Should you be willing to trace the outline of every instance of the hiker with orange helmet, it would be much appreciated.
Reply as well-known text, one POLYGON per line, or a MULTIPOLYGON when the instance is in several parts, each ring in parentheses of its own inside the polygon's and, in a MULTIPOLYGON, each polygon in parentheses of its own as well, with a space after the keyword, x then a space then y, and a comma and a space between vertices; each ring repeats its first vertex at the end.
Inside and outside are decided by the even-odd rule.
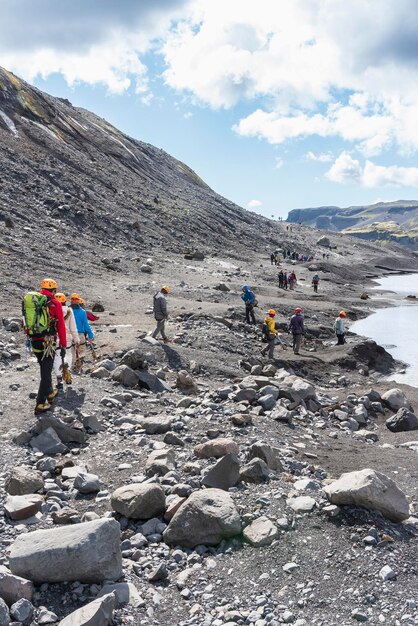
POLYGON ((165 332, 165 323, 168 318, 168 313, 167 302, 166 297, 170 291, 169 287, 166 285, 164 285, 159 292, 155 293, 153 299, 153 309, 154 317, 157 323, 157 325, 152 335, 155 340, 160 333, 163 340, 166 344, 170 341, 165 332))
POLYGON ((269 309, 263 323, 263 336, 265 337, 266 343, 265 347, 262 349, 261 353, 264 357, 268 352, 268 357, 271 361, 274 357, 274 350, 278 333, 276 329, 275 322, 276 311, 273 309, 269 309))
POLYGON ((337 340, 337 345, 341 345, 345 344, 345 318, 347 317, 345 311, 340 311, 340 312, 334 323, 334 329, 336 334, 337 340))
POLYGON ((70 297, 70 306, 73 312, 79 338, 79 357, 81 358, 85 352, 86 342, 92 343, 94 339, 94 334, 89 323, 86 312, 82 307, 83 300, 79 293, 72 293, 70 297))
POLYGON ((49 278, 42 279, 40 292, 31 292, 26 295, 23 302, 23 315, 25 332, 30 339, 33 352, 37 358, 40 368, 40 383, 36 400, 35 415, 41 414, 49 410, 58 390, 53 390, 52 377, 54 359, 57 347, 57 335, 61 346, 60 354, 65 357, 66 335, 66 330, 61 303, 55 297, 58 286, 56 281, 49 278))
MULTIPOLYGON (((71 307, 67 306, 67 299, 64 293, 57 293, 55 297, 61 303, 63 311, 65 325, 66 327, 66 352, 64 357, 57 353, 55 356, 53 369, 57 377, 57 389, 59 390, 63 389, 63 383, 64 367, 66 367, 68 372, 70 372, 72 367, 73 357, 71 347, 79 345, 80 340, 73 311, 71 307)), ((67 375, 67 384, 70 384, 71 377, 67 375)))
POLYGON ((293 350, 295 354, 299 354, 301 346, 304 333, 304 317, 302 314, 302 310, 299 306, 295 310, 295 314, 291 317, 289 325, 289 332, 291 332, 293 336, 293 350))

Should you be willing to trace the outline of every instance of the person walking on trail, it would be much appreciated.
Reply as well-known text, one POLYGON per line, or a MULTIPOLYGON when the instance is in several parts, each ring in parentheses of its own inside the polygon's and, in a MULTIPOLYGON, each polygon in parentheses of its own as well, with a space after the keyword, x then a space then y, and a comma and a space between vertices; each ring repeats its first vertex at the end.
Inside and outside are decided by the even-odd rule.
POLYGON ((302 314, 302 309, 298 307, 295 310, 295 314, 291 317, 289 325, 289 332, 291 332, 293 336, 293 350, 295 354, 299 354, 301 346, 304 333, 304 318, 302 314))
POLYGON ((286 291, 288 288, 288 275, 287 270, 284 270, 283 275, 283 287, 286 291))
POLYGON ((278 273, 279 284, 279 288, 282 289, 283 289, 284 285, 284 277, 283 270, 280 270, 279 275, 278 273))
POLYGON ((70 306, 74 316, 80 343, 74 347, 74 353, 78 352, 77 359, 82 359, 85 353, 87 341, 88 342, 93 345, 94 335, 87 317, 87 313, 82 306, 83 300, 79 293, 73 293, 70 297, 70 306))
POLYGON ((254 312, 255 300, 255 296, 253 292, 249 288, 246 284, 242 288, 243 293, 241 297, 245 304, 245 311, 246 321, 249 325, 250 323, 256 324, 256 321, 254 312))
POLYGON ((33 353, 36 357, 40 367, 40 382, 36 400, 35 415, 39 415, 49 410, 58 391, 53 389, 52 374, 55 354, 57 349, 57 335, 59 340, 61 357, 65 357, 66 335, 66 330, 61 303, 55 297, 58 286, 56 281, 49 278, 42 279, 40 292, 29 292, 24 298, 22 308, 24 329, 30 340, 33 353))
POLYGON ((294 271, 292 271, 289 275, 289 286, 291 290, 293 290, 297 282, 296 275, 294 271))
POLYGON ((314 293, 317 293, 318 291, 319 279, 320 281, 319 276, 316 272, 313 276, 312 280, 312 284, 314 289, 314 293))
POLYGON ((53 370, 57 377, 57 390, 63 390, 63 376, 66 384, 71 384, 71 371, 73 360, 72 348, 79 345, 80 340, 72 307, 67 306, 67 299, 64 293, 57 293, 55 298, 61 303, 62 307, 66 331, 66 344, 59 347, 65 347, 66 350, 64 358, 58 350, 54 359, 53 370))
POLYGON ((270 256, 271 264, 272 265, 276 264, 275 263, 275 261, 276 257, 274 252, 272 252, 270 256))
POLYGON ((157 325, 152 335, 155 340, 160 333, 164 342, 167 343, 170 341, 165 332, 165 323, 168 318, 168 314, 167 303, 166 297, 170 290, 168 286, 163 286, 160 291, 154 294, 153 301, 153 309, 154 317, 157 322, 157 325))
POLYGON ((346 315, 345 311, 340 311, 340 312, 334 323, 334 329, 336 334, 337 340, 337 345, 341 345, 345 344, 345 321, 346 315))
POLYGON ((263 336, 265 337, 266 343, 265 347, 261 350, 261 355, 266 356, 268 352, 268 357, 271 361, 274 357, 274 350, 277 336, 278 332, 275 326, 275 321, 276 311, 273 309, 269 309, 263 323, 263 336))

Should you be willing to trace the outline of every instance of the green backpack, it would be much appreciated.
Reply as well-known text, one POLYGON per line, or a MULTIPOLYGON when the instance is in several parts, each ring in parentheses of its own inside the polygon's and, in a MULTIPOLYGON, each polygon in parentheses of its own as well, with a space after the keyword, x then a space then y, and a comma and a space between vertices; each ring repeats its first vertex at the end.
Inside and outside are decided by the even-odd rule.
POLYGON ((49 298, 46 296, 38 292, 29 292, 24 297, 22 303, 22 311, 24 328, 29 337, 42 336, 48 335, 51 331, 51 318, 49 308, 49 298))

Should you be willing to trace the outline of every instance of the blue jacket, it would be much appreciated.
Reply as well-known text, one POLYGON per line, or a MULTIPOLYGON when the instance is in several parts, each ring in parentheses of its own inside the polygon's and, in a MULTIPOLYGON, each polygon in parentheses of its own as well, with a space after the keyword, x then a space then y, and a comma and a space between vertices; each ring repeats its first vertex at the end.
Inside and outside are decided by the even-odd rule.
POLYGON ((71 307, 73 311, 77 328, 78 333, 82 334, 86 334, 89 339, 94 339, 94 334, 90 326, 87 316, 86 312, 80 305, 76 303, 72 303, 71 307))
POLYGON ((255 298, 254 293, 251 291, 250 291, 248 287, 245 287, 244 292, 241 297, 246 304, 254 304, 255 298))

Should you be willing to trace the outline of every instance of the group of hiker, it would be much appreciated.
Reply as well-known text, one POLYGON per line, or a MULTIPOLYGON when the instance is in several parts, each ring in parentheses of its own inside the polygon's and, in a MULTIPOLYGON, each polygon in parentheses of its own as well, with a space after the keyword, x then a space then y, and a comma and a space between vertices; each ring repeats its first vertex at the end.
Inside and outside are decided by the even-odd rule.
POLYGON ((283 260, 305 262, 312 262, 314 259, 313 255, 301 254, 295 251, 278 249, 271 253, 270 257, 271 265, 280 265, 280 259, 283 258, 283 260))
MULTIPOLYGON (((262 348, 261 353, 264 357, 266 354, 271 361, 274 357, 274 349, 278 342, 280 343, 280 332, 277 328, 276 319, 276 310, 271 308, 267 312, 263 322, 262 331, 262 338, 266 345, 262 348)), ((297 307, 291 317, 287 326, 287 330, 292 336, 293 340, 292 345, 294 354, 299 356, 305 332, 305 325, 302 307, 297 307)), ((245 305, 245 314, 246 322, 255 325, 256 321, 254 309, 258 305, 254 292, 250 289, 248 285, 242 285, 242 297, 245 305)), ((346 314, 344 310, 340 312, 334 323, 334 329, 337 339, 337 345, 341 345, 345 343, 345 322, 346 314)), ((319 277, 316 285, 313 278, 314 289, 319 282, 319 277)))
POLYGON ((72 293, 69 298, 69 305, 67 305, 68 298, 64 293, 58 292, 58 284, 54 279, 46 278, 41 281, 41 287, 39 292, 34 291, 30 292, 24 297, 22 305, 22 319, 23 327, 27 337, 30 350, 36 357, 40 367, 40 382, 36 400, 35 414, 39 415, 49 410, 59 390, 63 388, 63 381, 71 385, 71 372, 73 364, 82 360, 87 343, 93 344, 94 334, 89 323, 84 300, 78 293, 72 293), (57 387, 53 387, 52 376, 53 371, 57 377, 57 387))
POLYGON ((288 289, 293 290, 297 283, 297 279, 294 269, 289 272, 285 269, 279 271, 278 276, 279 284, 279 288, 287 290, 288 289))
MULTIPOLYGON (((94 348, 94 335, 89 322, 89 316, 93 319, 98 319, 85 310, 85 302, 79 293, 74 292, 68 297, 63 293, 58 291, 58 284, 54 279, 44 278, 39 292, 30 292, 23 298, 22 311, 23 326, 32 352, 36 357, 40 367, 40 383, 36 399, 35 414, 39 415, 49 410, 59 390, 63 388, 63 383, 71 384, 71 372, 83 359, 88 342, 94 348), (53 371, 57 376, 57 384, 54 389, 52 378, 53 371)), ((170 342, 165 331, 165 323, 168 318, 167 296, 170 291, 169 286, 165 285, 153 296, 153 312, 157 325, 151 336, 156 340, 160 334, 164 343, 170 342)), ((265 345, 260 353, 270 359, 274 359, 274 350, 280 335, 276 321, 276 309, 269 309, 263 322, 262 335, 265 345)), ((305 328, 303 310, 297 306, 286 328, 293 338, 293 351, 296 355, 300 354, 305 328)), ((248 324, 257 325, 254 309, 259 305, 254 293, 247 285, 242 285, 242 298, 245 305, 245 319, 248 324)), ((338 346, 345 343, 345 323, 346 313, 342 310, 333 324, 338 346)), ((289 278, 286 272, 282 272, 284 285, 285 273, 288 284, 296 283, 296 276, 289 278)))

